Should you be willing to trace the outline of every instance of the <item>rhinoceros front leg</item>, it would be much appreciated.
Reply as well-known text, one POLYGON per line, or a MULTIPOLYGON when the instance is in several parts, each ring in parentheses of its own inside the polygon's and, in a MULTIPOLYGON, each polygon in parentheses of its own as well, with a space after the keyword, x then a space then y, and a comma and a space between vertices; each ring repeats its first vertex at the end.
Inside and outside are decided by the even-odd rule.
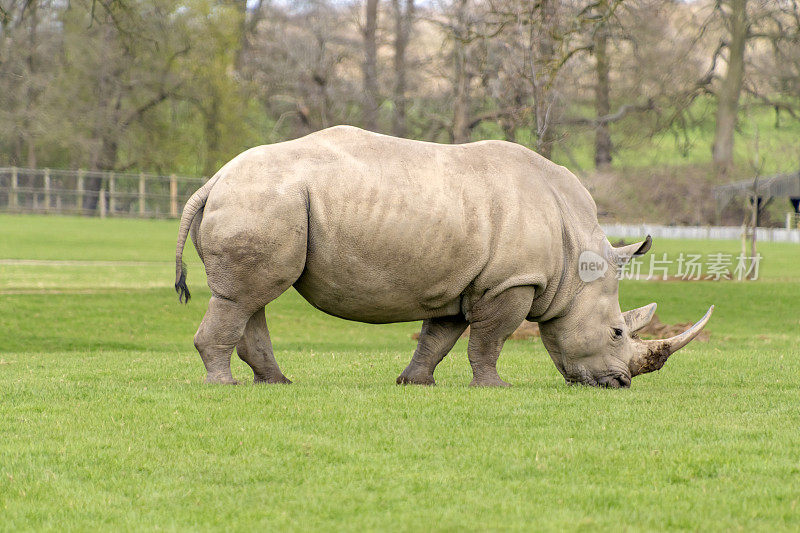
POLYGON ((424 320, 420 334, 417 348, 408 366, 396 380, 396 384, 410 384, 435 385, 433 374, 436 367, 452 348, 466 328, 468 323, 463 316, 452 316, 424 320))
POLYGON ((473 372, 472 386, 510 386, 500 378, 496 368, 496 364, 505 340, 511 335, 522 322, 530 311, 534 295, 534 287, 513 287, 490 299, 478 301, 473 307, 470 314, 470 333, 468 345, 468 356, 473 372))
POLYGON ((251 316, 248 322, 243 335, 236 347, 237 353, 241 359, 247 363, 254 371, 254 383, 279 383, 288 384, 292 382, 284 376, 277 363, 274 356, 269 333, 265 317, 265 311, 263 307, 251 316))
POLYGON ((234 346, 242 337, 248 320, 252 313, 236 302, 212 296, 206 313, 194 338, 194 344, 200 354, 207 371, 206 383, 227 384, 239 383, 232 377, 230 365, 231 357, 234 346))

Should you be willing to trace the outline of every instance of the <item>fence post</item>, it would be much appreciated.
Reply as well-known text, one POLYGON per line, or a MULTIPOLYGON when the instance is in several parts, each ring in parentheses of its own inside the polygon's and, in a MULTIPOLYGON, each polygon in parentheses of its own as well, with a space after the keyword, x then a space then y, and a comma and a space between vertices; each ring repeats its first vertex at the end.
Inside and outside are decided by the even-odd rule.
POLYGON ((18 202, 17 190, 18 188, 18 173, 16 167, 11 167, 11 179, 9 195, 9 208, 14 210, 17 206, 18 202))
POLYGON ((100 213, 100 218, 106 218, 107 211, 106 204, 106 192, 105 187, 101 187, 98 198, 100 213))
POLYGON ((79 213, 83 214, 84 190, 84 170, 79 168, 77 176, 77 209, 79 213))
POLYGON ((29 187, 31 192, 31 196, 32 208, 33 212, 37 212, 39 208, 39 192, 36 187, 36 178, 38 173, 36 169, 29 169, 29 174, 28 179, 29 187))
POLYGON ((139 177, 139 215, 144 217, 145 211, 145 180, 144 173, 140 172, 139 177))
POLYGON ((44 196, 45 210, 49 210, 51 205, 51 198, 50 191, 51 187, 50 178, 50 173, 49 168, 44 168, 44 196))
POLYGON ((178 217, 177 187, 177 180, 175 174, 170 174, 170 214, 173 219, 178 217))
POLYGON ((115 175, 112 170, 109 175, 108 187, 109 195, 109 199, 108 210, 109 214, 113 216, 116 210, 116 194, 115 175))

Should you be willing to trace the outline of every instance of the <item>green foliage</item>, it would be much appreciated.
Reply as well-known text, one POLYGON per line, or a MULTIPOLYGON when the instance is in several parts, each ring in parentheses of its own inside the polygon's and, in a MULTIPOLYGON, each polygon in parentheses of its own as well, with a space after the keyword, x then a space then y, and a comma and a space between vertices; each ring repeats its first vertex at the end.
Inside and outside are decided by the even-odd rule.
MULTIPOLYGON (((674 356, 662 371, 637 378, 629 391, 565 386, 539 341, 508 341, 500 361, 501 375, 515 385, 507 390, 470 389, 464 340, 438 368, 435 388, 397 387, 393 380, 409 360, 418 323, 376 326, 343 321, 319 313, 292 291, 268 306, 268 318, 278 359, 293 386, 203 386, 204 369, 191 341, 208 297, 197 258, 189 251, 189 284, 196 296, 188 306, 180 306, 173 291, 175 222, 0 216, 0 258, 155 262, 141 267, 2 265, 0 320, 0 507, 0 530, 195 529, 384 530, 562 530, 566 529, 637 530, 795 530, 800 528, 797 391, 800 386, 800 334, 796 310, 800 273, 797 245, 763 245, 765 279, 757 282, 623 282, 621 293, 624 309, 657 301, 664 322, 696 320, 710 303, 717 304, 709 343, 694 343, 674 356)), ((652 252, 737 250, 737 243, 657 241, 652 252)), ((247 367, 234 356, 234 375, 247 383, 252 377, 247 367)))

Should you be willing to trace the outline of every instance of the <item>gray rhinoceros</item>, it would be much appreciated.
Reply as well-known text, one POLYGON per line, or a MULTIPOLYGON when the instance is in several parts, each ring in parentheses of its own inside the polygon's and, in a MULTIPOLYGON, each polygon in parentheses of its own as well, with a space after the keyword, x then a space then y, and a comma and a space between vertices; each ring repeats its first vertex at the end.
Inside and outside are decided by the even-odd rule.
POLYGON ((693 340, 709 319, 711 311, 685 333, 666 340, 643 341, 634 334, 652 318, 655 304, 623 313, 619 308, 617 270, 621 264, 648 251, 651 241, 613 248, 598 225, 595 202, 570 171, 519 145, 498 140, 459 145, 446 145, 395 138, 340 125, 292 141, 252 148, 230 161, 188 200, 182 214, 176 252, 176 290, 189 301, 182 255, 188 232, 204 265, 212 297, 193 341, 207 369, 207 383, 235 383, 229 366, 233 348, 253 370, 256 382, 289 383, 274 358, 263 308, 292 286, 314 306, 331 315, 362 322, 381 323, 423 320, 422 331, 410 363, 397 379, 398 384, 434 384, 433 371, 469 324, 468 358, 473 372, 472 386, 504 386, 495 366, 505 340, 525 319, 539 323, 544 346, 568 383, 628 388, 632 376, 661 368, 669 355, 693 340), (585 282, 579 271, 581 253, 590 252, 608 266, 597 279, 585 282))

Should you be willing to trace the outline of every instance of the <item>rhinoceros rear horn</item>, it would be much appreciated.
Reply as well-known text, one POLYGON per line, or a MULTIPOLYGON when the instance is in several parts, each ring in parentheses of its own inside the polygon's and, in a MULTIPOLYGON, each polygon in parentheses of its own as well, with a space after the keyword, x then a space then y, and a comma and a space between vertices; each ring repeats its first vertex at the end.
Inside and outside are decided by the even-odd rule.
POLYGON ((624 312, 623 317, 630 332, 632 333, 642 329, 649 324, 653 317, 657 307, 657 303, 651 303, 651 304, 624 312))
POLYGON ((659 370, 665 363, 669 356, 686 345, 698 335, 710 319, 714 306, 712 305, 701 320, 679 335, 667 339, 638 341, 635 347, 635 352, 629 363, 629 368, 632 377, 641 374, 659 370))

